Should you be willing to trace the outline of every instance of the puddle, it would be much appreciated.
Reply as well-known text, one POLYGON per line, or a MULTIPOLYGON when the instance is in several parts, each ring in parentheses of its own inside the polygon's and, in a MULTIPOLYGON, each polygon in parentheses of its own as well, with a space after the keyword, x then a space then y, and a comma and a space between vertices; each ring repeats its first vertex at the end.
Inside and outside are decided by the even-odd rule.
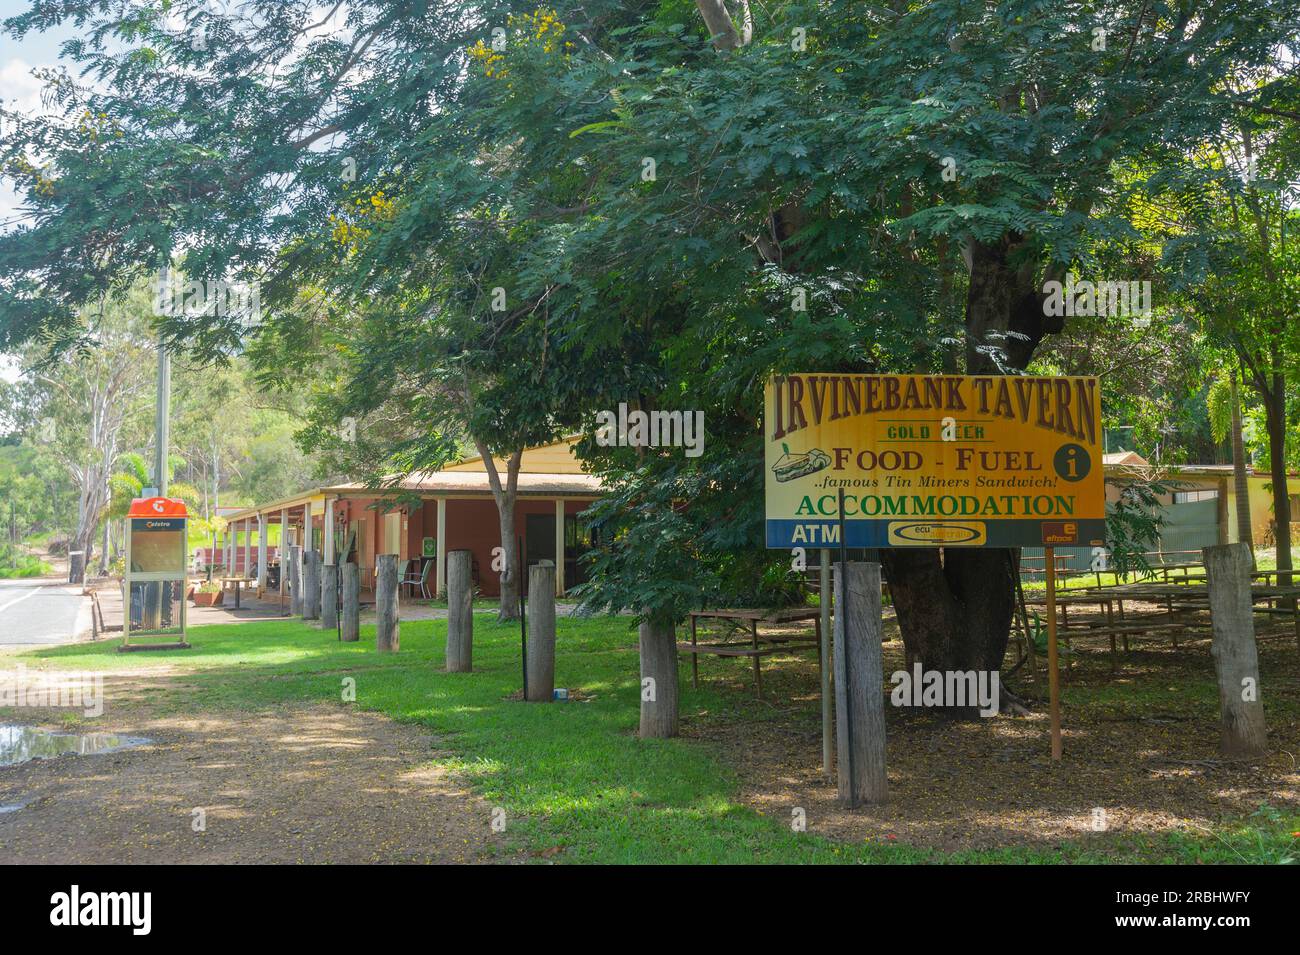
MULTIPOLYGON (((0 724, 0 766, 16 765, 35 759, 41 759, 67 755, 90 755, 107 753, 142 745, 151 741, 145 738, 124 736, 108 733, 89 733, 83 734, 50 732, 24 725, 0 724)), ((1 813, 10 807, 0 807, 1 813)))

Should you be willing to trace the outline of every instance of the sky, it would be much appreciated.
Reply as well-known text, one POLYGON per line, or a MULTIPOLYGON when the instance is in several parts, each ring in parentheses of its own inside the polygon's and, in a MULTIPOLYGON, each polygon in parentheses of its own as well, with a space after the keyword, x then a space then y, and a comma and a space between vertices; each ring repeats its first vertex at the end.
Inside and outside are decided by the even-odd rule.
MULTIPOLYGON (((0 98, 6 106, 29 110, 39 107, 40 84, 32 75, 32 69, 60 64, 59 49, 61 43, 73 34, 71 30, 29 35, 20 41, 0 31, 0 98)), ((17 213, 18 198, 7 184, 0 182, 0 224, 10 219, 17 213)), ((0 0, 0 20, 25 12, 31 6, 24 0, 0 0)), ((0 378, 13 382, 18 376, 18 369, 10 356, 0 355, 0 378)))

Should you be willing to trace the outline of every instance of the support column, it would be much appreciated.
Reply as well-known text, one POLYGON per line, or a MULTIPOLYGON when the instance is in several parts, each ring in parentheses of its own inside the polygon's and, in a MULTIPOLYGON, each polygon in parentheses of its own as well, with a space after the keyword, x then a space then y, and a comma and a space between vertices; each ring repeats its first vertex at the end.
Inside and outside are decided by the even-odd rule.
POLYGON ((251 518, 245 518, 244 525, 244 570, 242 576, 247 577, 253 576, 252 567, 252 533, 251 518))
POLYGON ((447 569, 446 565, 447 545, 446 520, 446 498, 437 498, 437 535, 436 540, 435 597, 444 597, 447 593, 447 569))
POLYGON ((290 564, 288 558, 288 529, 289 523, 288 508, 282 508, 280 514, 280 525, 281 531, 278 551, 280 562, 279 589, 282 607, 288 592, 288 572, 290 564))
POLYGON ((265 513, 259 513, 258 517, 259 527, 257 584, 257 591, 259 598, 265 593, 267 581, 267 556, 269 532, 269 521, 265 513))
POLYGON ((563 498, 557 498, 555 505, 555 547, 556 551, 555 564, 555 585, 554 589, 556 596, 563 596, 566 590, 565 567, 565 507, 563 498))
POLYGON ((335 565, 335 553, 336 549, 335 540, 334 498, 327 498, 325 505, 323 543, 323 565, 335 565))

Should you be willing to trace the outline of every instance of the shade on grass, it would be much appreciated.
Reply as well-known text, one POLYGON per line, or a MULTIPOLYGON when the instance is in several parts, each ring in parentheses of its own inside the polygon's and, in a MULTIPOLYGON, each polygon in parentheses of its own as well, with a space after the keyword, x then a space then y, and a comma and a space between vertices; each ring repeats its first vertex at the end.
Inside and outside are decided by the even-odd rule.
MULTIPOLYGON (((193 628, 190 651, 118 654, 117 640, 42 649, 26 655, 56 667, 111 672, 129 667, 183 666, 186 682, 151 704, 177 713, 206 708, 260 709, 293 702, 340 702, 344 677, 356 680, 356 705, 430 728, 447 758, 493 806, 505 809, 509 836, 536 853, 563 847, 556 859, 592 862, 1079 862, 1116 860, 1070 844, 1048 849, 1013 848, 949 854, 897 844, 844 844, 791 830, 787 821, 765 817, 740 804, 738 776, 718 750, 697 740, 637 740, 639 692, 636 635, 628 618, 558 619, 557 684, 581 691, 582 703, 526 704, 510 699, 521 687, 518 624, 497 624, 489 612, 475 615, 474 673, 442 673, 446 621, 403 622, 399 654, 376 654, 373 627, 363 627, 360 643, 339 644, 333 632, 286 620, 193 628)), ((1182 836, 1131 844, 1132 861, 1242 861, 1242 850, 1261 860, 1276 856, 1290 840, 1284 826, 1262 822, 1201 840, 1182 836)), ((724 688, 703 686, 697 691, 684 686, 684 711, 698 719, 736 719, 750 700, 724 688)), ((743 711, 745 719, 763 718, 751 708, 743 711)))

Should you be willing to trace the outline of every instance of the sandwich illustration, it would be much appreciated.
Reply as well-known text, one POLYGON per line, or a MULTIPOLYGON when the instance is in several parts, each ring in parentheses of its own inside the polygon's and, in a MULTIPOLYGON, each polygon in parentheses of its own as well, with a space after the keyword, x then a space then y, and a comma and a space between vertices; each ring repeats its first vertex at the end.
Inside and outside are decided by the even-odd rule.
POLYGON ((788 444, 782 443, 783 454, 772 467, 777 482, 786 482, 815 473, 829 466, 831 462, 830 455, 819 449, 813 449, 805 453, 791 454, 788 444))

